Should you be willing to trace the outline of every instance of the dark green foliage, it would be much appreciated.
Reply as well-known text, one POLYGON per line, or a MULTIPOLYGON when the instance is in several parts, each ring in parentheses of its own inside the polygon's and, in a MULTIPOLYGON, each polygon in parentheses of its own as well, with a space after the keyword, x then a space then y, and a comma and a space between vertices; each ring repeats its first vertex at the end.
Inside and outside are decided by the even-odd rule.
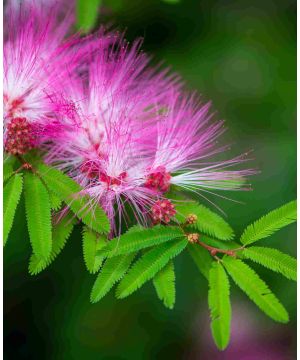
POLYGON ((199 270, 204 277, 208 280, 209 274, 210 269, 213 262, 213 260, 211 256, 207 250, 200 246, 198 246, 194 244, 189 244, 188 247, 189 252, 199 270))

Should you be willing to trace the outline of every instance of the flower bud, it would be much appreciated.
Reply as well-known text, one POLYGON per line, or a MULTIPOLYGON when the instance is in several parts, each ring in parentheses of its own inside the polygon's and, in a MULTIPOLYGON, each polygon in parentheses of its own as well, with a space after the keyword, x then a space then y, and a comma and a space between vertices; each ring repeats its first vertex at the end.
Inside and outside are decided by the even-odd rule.
POLYGON ((198 218, 197 215, 193 214, 189 214, 186 218, 186 224, 191 225, 196 223, 198 218))
POLYGON ((198 233, 190 233, 192 234, 188 234, 187 237, 188 241, 191 243, 196 243, 198 242, 200 237, 198 233))

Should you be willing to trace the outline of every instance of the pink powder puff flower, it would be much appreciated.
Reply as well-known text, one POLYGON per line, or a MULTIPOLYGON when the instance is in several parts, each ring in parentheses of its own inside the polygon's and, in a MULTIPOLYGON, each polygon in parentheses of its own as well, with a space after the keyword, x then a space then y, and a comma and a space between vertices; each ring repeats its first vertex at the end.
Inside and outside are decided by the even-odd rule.
MULTIPOLYGON (((4 50, 4 74, 3 89, 4 111, 4 142, 5 150, 12 154, 23 154, 43 141, 43 132, 45 128, 56 122, 56 118, 61 114, 71 111, 69 104, 65 102, 61 94, 65 83, 71 72, 84 69, 85 55, 90 54, 96 49, 92 46, 97 37, 87 37, 81 40, 78 35, 65 40, 73 20, 72 12, 63 14, 61 6, 47 7, 47 16, 40 6, 35 1, 30 4, 28 2, 20 4, 20 10, 16 11, 14 6, 10 5, 6 8, 7 18, 5 25, 4 50)), ((49 131, 53 131, 55 127, 51 126, 49 131)))
POLYGON ((125 206, 131 207, 138 221, 145 224, 148 220, 150 208, 156 199, 157 191, 144 186, 144 177, 145 170, 152 162, 151 154, 155 145, 156 123, 160 118, 160 111, 167 105, 170 88, 179 89, 180 85, 177 76, 168 76, 168 70, 160 71, 148 67, 149 58, 143 53, 139 53, 140 41, 136 41, 130 48, 121 37, 117 39, 108 50, 104 42, 99 41, 99 51, 95 59, 89 66, 87 78, 77 77, 70 78, 66 90, 66 96, 74 106, 73 116, 65 117, 62 122, 61 130, 51 144, 46 147, 46 162, 54 164, 60 169, 66 172, 84 187, 84 192, 90 194, 93 204, 100 203, 110 218, 113 230, 117 232, 115 220, 116 210, 120 220, 125 214, 125 206))
POLYGON ((244 177, 255 173, 251 170, 227 170, 233 166, 243 163, 247 160, 242 156, 230 160, 216 161, 211 160, 214 155, 225 151, 227 147, 216 147, 216 141, 224 131, 223 122, 212 123, 209 113, 210 104, 198 105, 194 96, 188 97, 181 92, 181 86, 176 77, 170 77, 166 71, 161 72, 147 67, 148 57, 139 51, 140 42, 134 43, 130 50, 122 39, 116 41, 109 49, 99 43, 100 49, 95 59, 89 65, 87 78, 77 77, 71 78, 66 89, 66 96, 74 106, 73 115, 64 117, 60 130, 51 144, 47 146, 45 160, 66 172, 84 187, 83 192, 91 196, 91 210, 95 204, 100 203, 109 216, 114 234, 121 233, 116 224, 116 214, 119 219, 118 223, 127 216, 130 207, 138 222, 145 224, 161 222, 168 223, 176 212, 174 205, 163 197, 172 184, 197 193, 204 197, 203 193, 219 190, 229 190, 248 189, 244 177))
POLYGON ((185 190, 194 192, 209 201, 204 194, 210 193, 214 190, 250 190, 246 177, 255 174, 255 170, 230 170, 234 166, 243 164, 247 161, 246 154, 227 160, 213 160, 215 155, 222 153, 229 149, 229 146, 217 146, 218 140, 225 130, 223 121, 212 122, 212 114, 210 114, 210 103, 204 104, 199 103, 195 96, 186 96, 179 93, 173 93, 170 97, 169 107, 164 113, 160 120, 156 122, 156 141, 153 162, 145 174, 145 187, 155 189, 163 194, 169 189, 172 184, 185 190))

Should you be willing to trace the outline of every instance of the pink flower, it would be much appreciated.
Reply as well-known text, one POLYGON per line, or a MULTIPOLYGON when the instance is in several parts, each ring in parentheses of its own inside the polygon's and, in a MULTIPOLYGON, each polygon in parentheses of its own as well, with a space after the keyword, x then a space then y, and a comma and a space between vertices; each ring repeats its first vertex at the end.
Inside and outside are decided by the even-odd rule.
MULTIPOLYGON (((26 2, 19 5, 17 11, 15 3, 10 3, 6 10, 7 18, 5 26, 4 47, 4 81, 3 85, 4 115, 4 121, 5 129, 12 120, 19 119, 26 123, 26 132, 29 128, 35 140, 35 146, 43 140, 43 130, 49 126, 49 131, 53 131, 55 127, 50 125, 56 123, 57 117, 70 111, 69 103, 66 103, 61 94, 65 83, 69 78, 69 74, 77 70, 84 71, 84 63, 88 63, 85 55, 91 56, 95 50, 94 43, 97 37, 88 37, 81 39, 77 35, 65 40, 73 20, 73 14, 63 12, 62 7, 58 6, 47 7, 47 11, 35 1, 30 4, 26 2)), ((22 126, 20 126, 18 139, 12 138, 13 132, 4 130, 4 144, 11 144, 22 140, 22 126)), ((6 145, 5 150, 10 151, 12 145, 6 145)))
POLYGON ((172 184, 187 190, 194 191, 201 195, 212 190, 230 190, 247 189, 244 177, 252 174, 253 170, 227 170, 232 166, 240 164, 246 161, 243 156, 228 160, 212 161, 212 156, 225 151, 227 147, 216 147, 216 140, 224 131, 223 122, 212 123, 209 113, 209 104, 203 105, 198 104, 194 96, 185 96, 181 90, 181 85, 176 76, 170 76, 167 71, 149 68, 147 55, 139 52, 140 42, 136 41, 130 49, 123 39, 118 37, 109 49, 104 41, 100 38, 97 53, 86 69, 85 75, 72 76, 66 84, 65 95, 73 109, 60 122, 59 130, 47 145, 45 160, 66 172, 78 182, 91 197, 91 210, 96 203, 100 203, 109 216, 114 233, 120 232, 116 224, 120 224, 122 218, 126 223, 129 212, 133 213, 137 221, 143 224, 162 222, 168 223, 176 212, 174 206, 163 197, 172 184))
POLYGON ((156 123, 160 118, 160 110, 167 106, 170 88, 179 89, 177 76, 169 76, 167 70, 161 71, 147 67, 149 60, 145 54, 139 52, 140 41, 135 42, 130 49, 121 36, 117 37, 109 50, 105 41, 99 39, 98 53, 94 61, 90 64, 86 78, 81 76, 71 78, 66 87, 66 96, 74 106, 74 112, 62 120, 60 129, 51 145, 46 148, 46 161, 65 171, 84 187, 84 191, 90 195, 93 201, 101 204, 109 216, 115 232, 116 231, 115 216, 122 218, 125 213, 125 208, 130 207, 139 222, 146 223, 149 219, 149 213, 151 206, 156 200, 155 196, 160 194, 155 188, 146 185, 144 175, 147 167, 151 165, 156 133, 156 123), (114 208, 117 204, 117 214, 114 208))
POLYGON ((214 156, 229 149, 229 146, 217 146, 218 140, 225 130, 223 121, 213 122, 210 112, 210 103, 202 104, 197 100, 195 95, 188 96, 173 92, 170 96, 169 106, 160 119, 155 125, 156 129, 156 140, 152 163, 146 175, 146 186, 150 184, 163 193, 167 191, 172 184, 186 190, 195 192, 204 198, 204 193, 210 193, 214 190, 248 190, 249 186, 245 178, 256 173, 252 170, 230 170, 234 166, 243 164, 247 161, 246 154, 227 160, 216 160, 214 156))

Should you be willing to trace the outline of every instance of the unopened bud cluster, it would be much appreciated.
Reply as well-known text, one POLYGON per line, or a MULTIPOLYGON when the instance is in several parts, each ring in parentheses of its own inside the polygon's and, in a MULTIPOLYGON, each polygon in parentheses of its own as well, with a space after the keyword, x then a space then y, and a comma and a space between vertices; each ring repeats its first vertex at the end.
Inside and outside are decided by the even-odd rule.
POLYGON ((193 214, 189 214, 186 218, 186 224, 191 225, 196 223, 198 218, 197 215, 193 214))
POLYGON ((169 223, 171 219, 176 213, 176 211, 174 205, 169 200, 165 199, 163 200, 157 200, 153 206, 151 208, 151 215, 152 219, 155 224, 163 222, 164 223, 169 223))
POLYGON ((13 118, 7 126, 5 137, 5 151, 13 155, 21 154, 21 155, 26 153, 33 148, 35 143, 31 124, 24 118, 13 118))
POLYGON ((188 241, 192 243, 196 243, 198 242, 200 237, 198 233, 190 233, 192 234, 188 234, 187 237, 188 241))

